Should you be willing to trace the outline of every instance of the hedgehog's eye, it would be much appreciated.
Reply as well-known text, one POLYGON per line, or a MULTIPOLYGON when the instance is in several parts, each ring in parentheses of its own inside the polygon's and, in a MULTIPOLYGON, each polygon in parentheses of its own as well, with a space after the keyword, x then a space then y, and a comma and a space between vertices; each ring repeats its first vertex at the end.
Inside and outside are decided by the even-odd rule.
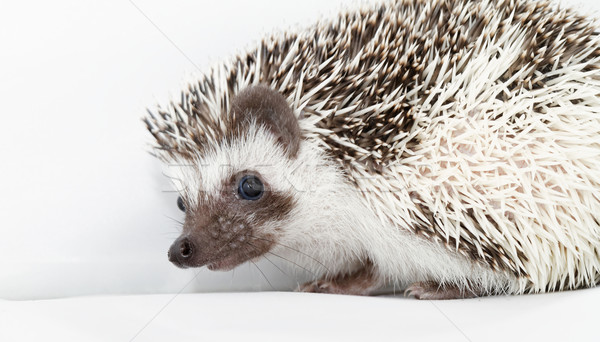
POLYGON ((250 175, 245 175, 240 181, 238 187, 238 192, 240 196, 244 199, 249 200, 255 200, 259 199, 262 195, 264 191, 264 187, 262 182, 256 176, 250 175))
POLYGON ((183 200, 182 197, 178 197, 177 201, 177 205, 180 210, 184 212, 186 211, 186 208, 183 200))

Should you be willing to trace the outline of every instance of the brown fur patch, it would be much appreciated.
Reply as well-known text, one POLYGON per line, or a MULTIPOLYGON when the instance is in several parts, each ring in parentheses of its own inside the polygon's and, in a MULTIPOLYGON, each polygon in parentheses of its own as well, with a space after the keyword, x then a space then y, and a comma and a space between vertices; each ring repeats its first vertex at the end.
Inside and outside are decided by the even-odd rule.
POLYGON ((249 87, 245 89, 236 96, 232 102, 231 109, 231 113, 228 119, 226 131, 231 134, 233 139, 239 139, 245 132, 253 121, 260 125, 265 127, 276 136, 279 143, 283 146, 290 157, 295 157, 299 148, 300 142, 300 128, 297 119, 283 96, 263 85, 249 87))

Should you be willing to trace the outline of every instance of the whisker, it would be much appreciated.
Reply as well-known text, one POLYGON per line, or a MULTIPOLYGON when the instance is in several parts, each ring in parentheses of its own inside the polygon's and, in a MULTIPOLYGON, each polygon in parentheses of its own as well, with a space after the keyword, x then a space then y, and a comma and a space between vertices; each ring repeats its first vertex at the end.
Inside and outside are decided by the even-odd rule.
POLYGON ((274 256, 284 260, 300 268, 314 276, 318 278, 318 275, 305 267, 293 261, 274 253, 269 251, 268 253, 274 256))
POLYGON ((250 261, 259 271, 263 277, 267 282, 271 288, 271 289, 275 291, 275 289, 264 273, 260 268, 254 261, 250 260, 250 261))
MULTIPOLYGON (((302 266, 298 264, 293 261, 274 253, 269 251, 265 252, 268 253, 274 256, 282 259, 289 262, 294 265, 310 273, 315 277, 317 277, 317 275, 313 272, 302 266)), ((256 249, 258 249, 256 246, 247 241, 245 243, 256 249)))
POLYGON ((263 257, 270 263, 280 271, 280 272, 289 277, 292 277, 289 274, 284 271, 277 265, 272 261, 265 255, 263 257))
MULTIPOLYGON (((271 289, 275 290, 275 289, 267 277, 254 261, 250 260, 251 263, 255 266, 265 279, 271 288, 271 289)), ((254 246, 250 244, 248 244, 248 245, 256 250, 256 246, 254 246)))
POLYGON ((272 240, 251 235, 249 236, 256 239, 259 239, 284 247, 301 254, 307 257, 316 262, 320 265, 329 273, 331 273, 331 271, 321 262, 315 258, 301 251, 291 247, 272 240))
POLYGON ((183 226, 184 224, 183 222, 168 215, 163 215, 166 217, 179 224, 183 226))

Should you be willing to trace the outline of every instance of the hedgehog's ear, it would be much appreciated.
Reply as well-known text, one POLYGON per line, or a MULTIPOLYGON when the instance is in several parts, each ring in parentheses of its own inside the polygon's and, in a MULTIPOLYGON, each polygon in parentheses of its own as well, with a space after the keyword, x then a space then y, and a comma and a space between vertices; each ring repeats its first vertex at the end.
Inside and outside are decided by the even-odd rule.
POLYGON ((298 121, 291 108, 284 97, 279 93, 263 85, 256 85, 245 89, 232 99, 231 110, 231 124, 234 131, 242 132, 246 129, 250 122, 255 122, 259 125, 265 126, 270 132, 274 134, 279 142, 283 146, 290 157, 295 157, 298 151, 300 143, 300 129, 298 121))

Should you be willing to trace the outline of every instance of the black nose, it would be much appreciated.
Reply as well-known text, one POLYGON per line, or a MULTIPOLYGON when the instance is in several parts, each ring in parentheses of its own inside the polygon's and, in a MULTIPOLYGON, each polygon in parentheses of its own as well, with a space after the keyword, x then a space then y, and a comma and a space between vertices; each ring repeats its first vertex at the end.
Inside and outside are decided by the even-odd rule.
POLYGON ((194 253, 194 245, 191 240, 186 237, 180 237, 172 244, 169 250, 168 255, 170 261, 174 264, 179 267, 185 267, 189 266, 189 261, 191 260, 194 253))

